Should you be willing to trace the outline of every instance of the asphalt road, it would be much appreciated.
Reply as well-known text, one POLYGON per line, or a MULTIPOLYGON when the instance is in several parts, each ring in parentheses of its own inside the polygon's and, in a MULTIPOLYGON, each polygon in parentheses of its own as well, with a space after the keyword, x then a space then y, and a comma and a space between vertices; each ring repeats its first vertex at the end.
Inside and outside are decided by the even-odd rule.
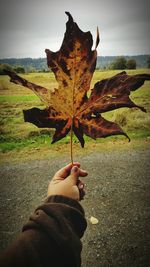
MULTIPOLYGON (((150 150, 135 149, 127 150, 121 151, 93 152, 88 155, 80 156, 78 160, 82 163, 82 167, 86 169, 89 173, 88 177, 84 179, 86 186, 86 195, 82 204, 85 210, 88 226, 83 238, 82 267, 89 267, 93 266, 98 267, 146 267, 150 266, 150 160, 150 150), (97 217, 99 223, 93 226, 90 221, 91 216, 97 217)), ((61 157, 57 159, 50 160, 46 159, 29 161, 17 164, 8 163, 0 166, 0 245, 2 251, 18 234, 21 230, 22 226, 27 220, 30 215, 46 196, 48 181, 58 169, 68 163, 65 157, 61 157)))

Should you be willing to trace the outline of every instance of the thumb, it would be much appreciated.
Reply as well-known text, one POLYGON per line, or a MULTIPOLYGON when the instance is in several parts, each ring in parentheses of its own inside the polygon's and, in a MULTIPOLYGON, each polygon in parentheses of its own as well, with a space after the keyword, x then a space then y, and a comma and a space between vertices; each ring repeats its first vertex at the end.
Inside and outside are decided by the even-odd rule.
POLYGON ((68 177, 73 183, 73 185, 76 185, 77 181, 79 177, 79 168, 77 166, 73 166, 71 170, 70 176, 68 177))

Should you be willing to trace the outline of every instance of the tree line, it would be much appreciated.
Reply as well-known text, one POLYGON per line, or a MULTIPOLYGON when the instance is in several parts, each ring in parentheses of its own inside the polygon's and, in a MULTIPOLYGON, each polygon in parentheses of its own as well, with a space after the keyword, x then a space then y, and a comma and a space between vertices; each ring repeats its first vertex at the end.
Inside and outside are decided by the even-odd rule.
POLYGON ((119 57, 117 58, 110 64, 109 69, 115 69, 113 70, 121 69, 119 70, 130 69, 136 69, 136 67, 137 65, 135 60, 134 59, 130 59, 126 60, 125 57, 119 57))
MULTIPOLYGON (((31 65, 24 66, 22 65, 14 65, 13 62, 15 62, 15 59, 13 59, 12 64, 4 63, 0 64, 0 75, 4 75, 5 74, 5 70, 9 70, 14 71, 17 73, 23 74, 25 73, 44 72, 48 72, 50 71, 47 67, 43 67, 46 66, 42 64, 42 61, 40 61, 41 65, 40 63, 41 68, 40 69, 38 64, 38 68, 34 67, 31 65)), ((137 63, 135 59, 131 58, 127 59, 123 56, 119 57, 115 57, 107 67, 103 67, 103 69, 119 70, 130 69, 136 69, 137 67, 137 63)), ((150 57, 147 58, 146 67, 149 68, 150 68, 150 57)), ((97 69, 100 69, 99 66, 100 65, 97 65, 97 69)), ((44 64, 46 63, 45 61, 44 64)))
POLYGON ((6 75, 5 70, 13 71, 17 73, 23 74, 28 73, 44 72, 48 72, 51 70, 43 69, 37 69, 31 66, 24 67, 23 65, 16 66, 5 63, 1 64, 0 65, 0 75, 5 75, 5 73, 6 75))
MULTIPOLYGON (((121 57, 117 57, 108 65, 107 69, 116 70, 135 69, 137 68, 137 63, 135 59, 131 58, 127 59, 123 56, 119 56, 121 57)), ((149 68, 150 68, 150 58, 149 56, 146 63, 146 67, 149 68)))

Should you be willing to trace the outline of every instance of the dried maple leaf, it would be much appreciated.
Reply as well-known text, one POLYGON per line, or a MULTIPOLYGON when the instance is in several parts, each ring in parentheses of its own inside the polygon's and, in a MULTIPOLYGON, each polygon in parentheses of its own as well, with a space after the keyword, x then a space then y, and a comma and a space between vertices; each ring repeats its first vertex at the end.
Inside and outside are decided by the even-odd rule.
POLYGON ((90 89, 90 85, 94 70, 96 65, 97 55, 96 49, 99 43, 99 34, 97 29, 97 36, 95 48, 94 50, 92 50, 93 42, 92 36, 90 32, 84 32, 80 30, 78 26, 74 21, 70 13, 66 12, 69 18, 66 26, 66 30, 63 42, 59 51, 55 52, 46 49, 48 67, 52 70, 58 83, 58 89, 54 89, 53 92, 41 86, 32 83, 11 72, 6 72, 10 76, 12 82, 25 86, 35 92, 46 105, 46 109, 42 110, 35 108, 24 111, 24 117, 25 121, 30 122, 41 128, 43 127, 54 128, 56 129, 52 142, 53 143, 61 139, 67 135, 70 130, 73 131, 83 147, 84 145, 84 140, 83 135, 85 134, 95 139, 97 138, 120 134, 128 137, 118 125, 103 118, 100 114, 112 110, 123 107, 137 107, 144 111, 145 109, 136 105, 129 97, 131 91, 135 90, 142 86, 145 80, 150 80, 150 75, 146 74, 142 74, 131 76, 127 75, 126 72, 122 72, 111 78, 97 82, 91 92, 89 98, 87 94, 90 89))

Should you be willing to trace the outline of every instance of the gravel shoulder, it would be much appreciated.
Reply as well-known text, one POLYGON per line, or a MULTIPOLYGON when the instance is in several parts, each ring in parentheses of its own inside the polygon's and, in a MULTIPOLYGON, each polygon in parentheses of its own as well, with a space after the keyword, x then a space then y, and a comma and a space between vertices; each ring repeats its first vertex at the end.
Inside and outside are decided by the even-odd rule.
MULTIPOLYGON (((82 267, 89 267, 93 266, 98 267, 120 267, 146 267, 150 266, 150 169, 150 149, 140 149, 136 148, 134 149, 116 150, 97 152, 79 156, 78 161, 82 162, 82 167, 86 169, 89 173, 88 178, 84 178, 86 185, 86 195, 82 204, 85 210, 88 226, 83 238, 82 267), (89 220, 92 215, 100 221, 96 225, 92 225, 89 220)), ((63 156, 58 158, 52 158, 51 161, 47 159, 33 160, 17 163, 3 163, 0 167, 0 247, 2 251, 18 234, 21 230, 22 226, 27 220, 30 215, 46 196, 47 187, 49 180, 58 169, 68 162, 66 157, 63 156)))

